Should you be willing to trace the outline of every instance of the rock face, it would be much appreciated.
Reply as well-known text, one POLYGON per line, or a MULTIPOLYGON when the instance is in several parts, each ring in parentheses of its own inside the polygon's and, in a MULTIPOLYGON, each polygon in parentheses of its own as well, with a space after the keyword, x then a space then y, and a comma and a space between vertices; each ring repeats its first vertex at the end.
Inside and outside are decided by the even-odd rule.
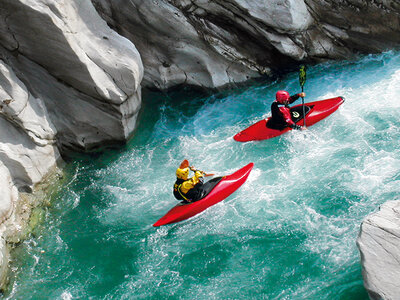
POLYGON ((326 0, 322 1, 312 0, 252 0, 212 0, 154 0, 150 1, 134 0, 92 0, 99 12, 111 27, 134 43, 141 54, 145 68, 143 86, 160 89, 165 89, 183 84, 211 88, 217 88, 228 84, 237 83, 265 74, 279 73, 301 62, 313 63, 329 59, 346 59, 357 53, 379 52, 400 45, 400 27, 399 20, 400 4, 396 1, 370 1, 358 0, 346 1, 326 0))
POLYGON ((357 242, 360 252, 362 261, 364 284, 368 292, 371 299, 398 299, 400 288, 400 201, 389 201, 382 205, 379 211, 369 216, 363 221, 357 242))
POLYGON ((50 119, 57 131, 57 142, 63 147, 87 149, 104 144, 105 140, 114 140, 125 141, 135 126, 136 115, 140 106, 140 87, 143 71, 140 56, 133 44, 110 29, 94 10, 90 1, 27 1, 2 0, 0 23, 4 25, 0 31, 0 43, 4 48, 0 53, 0 57, 25 84, 32 95, 42 101, 49 112, 50 119), (26 25, 25 19, 29 19, 29 26, 26 25))
POLYGON ((110 143, 125 142, 134 129, 141 102, 141 82, 143 75, 143 66, 139 53, 132 43, 108 27, 106 23, 98 14, 89 0, 1 0, 0 12, 0 191, 0 289, 4 283, 5 277, 2 271, 6 269, 8 254, 5 244, 9 242, 19 242, 21 212, 30 211, 34 203, 27 203, 25 195, 31 193, 35 188, 62 160, 59 151, 74 150, 89 150, 110 143))

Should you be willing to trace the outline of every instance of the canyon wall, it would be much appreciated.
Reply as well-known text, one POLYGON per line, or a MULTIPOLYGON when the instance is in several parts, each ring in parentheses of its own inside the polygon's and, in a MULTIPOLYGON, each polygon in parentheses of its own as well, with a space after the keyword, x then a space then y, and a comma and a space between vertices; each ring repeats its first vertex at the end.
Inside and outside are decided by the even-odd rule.
POLYGON ((158 89, 166 89, 180 85, 191 85, 206 88, 218 88, 222 86, 236 84, 258 76, 279 74, 292 69, 297 63, 314 63, 328 60, 353 58, 355 53, 369 53, 380 52, 398 46, 400 42, 399 5, 397 1, 354 1, 278 0, 269 1, 263 0, 230 0, 154 0, 150 1, 134 0, 92 0, 98 11, 111 27, 134 43, 141 54, 145 68, 143 86, 158 89))
POLYGON ((124 143, 135 128, 137 116, 141 103, 141 83, 143 75, 143 66, 139 53, 132 43, 108 27, 106 23, 97 13, 90 1, 1 0, 0 13, 0 179, 0 225, 1 272, 2 287, 6 279, 3 271, 7 269, 8 257, 7 243, 18 243, 24 234, 24 228, 35 205, 35 197, 30 197, 40 183, 54 172, 62 162, 61 153, 68 151, 85 151, 103 147, 110 143, 124 143))

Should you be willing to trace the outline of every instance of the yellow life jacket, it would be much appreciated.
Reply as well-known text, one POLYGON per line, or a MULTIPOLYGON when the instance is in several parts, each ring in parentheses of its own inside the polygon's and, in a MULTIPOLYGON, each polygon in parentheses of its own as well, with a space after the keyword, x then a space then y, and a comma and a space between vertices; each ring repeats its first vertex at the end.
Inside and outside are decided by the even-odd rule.
MULTIPOLYGON (((174 185, 174 194, 177 199, 180 199, 187 200, 186 195, 190 189, 191 190, 198 183, 199 183, 201 177, 203 177, 203 173, 199 171, 196 171, 194 176, 189 179, 185 180, 181 178, 178 177, 177 180, 174 185)), ((178 169, 181 170, 183 169, 178 169)))

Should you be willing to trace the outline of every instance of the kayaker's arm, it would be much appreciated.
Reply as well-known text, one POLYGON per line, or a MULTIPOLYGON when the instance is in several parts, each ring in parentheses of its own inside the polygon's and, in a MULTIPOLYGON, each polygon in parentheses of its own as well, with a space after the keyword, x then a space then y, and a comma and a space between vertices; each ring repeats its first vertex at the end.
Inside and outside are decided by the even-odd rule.
POLYGON ((290 111, 288 107, 283 106, 279 108, 280 112, 283 117, 284 121, 288 127, 294 128, 291 126, 297 126, 294 122, 291 117, 291 115, 290 111))
POLYGON ((288 100, 289 104, 290 104, 294 102, 300 98, 300 97, 304 98, 306 96, 304 92, 300 92, 302 93, 298 93, 289 97, 289 102, 288 100))
POLYGON ((190 169, 194 172, 199 172, 203 175, 201 176, 206 176, 206 177, 210 176, 214 176, 214 174, 212 173, 205 173, 204 171, 198 170, 193 166, 190 166, 190 169))

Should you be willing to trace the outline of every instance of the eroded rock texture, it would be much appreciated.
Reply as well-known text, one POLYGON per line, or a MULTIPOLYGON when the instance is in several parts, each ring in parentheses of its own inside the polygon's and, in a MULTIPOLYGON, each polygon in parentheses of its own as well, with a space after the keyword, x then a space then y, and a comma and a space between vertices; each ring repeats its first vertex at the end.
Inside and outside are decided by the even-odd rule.
MULTIPOLYGON (((141 102, 140 96, 143 67, 138 51, 132 43, 108 27, 106 23, 98 14, 89 0, 1 0, 0 11, 0 192, 0 245, 4 244, 4 239, 13 239, 22 227, 5 221, 22 219, 15 215, 15 211, 27 211, 30 204, 24 203, 26 209, 17 209, 21 202, 21 193, 31 193, 35 188, 55 167, 61 160, 59 151, 72 150, 88 150, 117 142, 125 142, 134 129, 141 102), (15 229, 14 233, 4 235, 7 226, 15 229)), ((0 261, 6 265, 7 251, 0 253, 0 261)))
POLYGON ((165 89, 181 84, 212 88, 217 88, 230 83, 236 83, 265 74, 280 73, 301 62, 311 63, 332 59, 346 59, 357 53, 377 52, 400 45, 399 6, 398 1, 372 1, 354 0, 350 1, 280 0, 267 1, 263 0, 154 0, 150 1, 134 0, 91 0, 101 15, 118 32, 133 41, 141 54, 145 68, 143 86, 165 89))
POLYGON ((363 270, 364 284, 369 294, 371 299, 398 299, 400 290, 400 201, 389 201, 382 205, 379 211, 369 216, 363 221, 357 243, 361 255, 363 270))

